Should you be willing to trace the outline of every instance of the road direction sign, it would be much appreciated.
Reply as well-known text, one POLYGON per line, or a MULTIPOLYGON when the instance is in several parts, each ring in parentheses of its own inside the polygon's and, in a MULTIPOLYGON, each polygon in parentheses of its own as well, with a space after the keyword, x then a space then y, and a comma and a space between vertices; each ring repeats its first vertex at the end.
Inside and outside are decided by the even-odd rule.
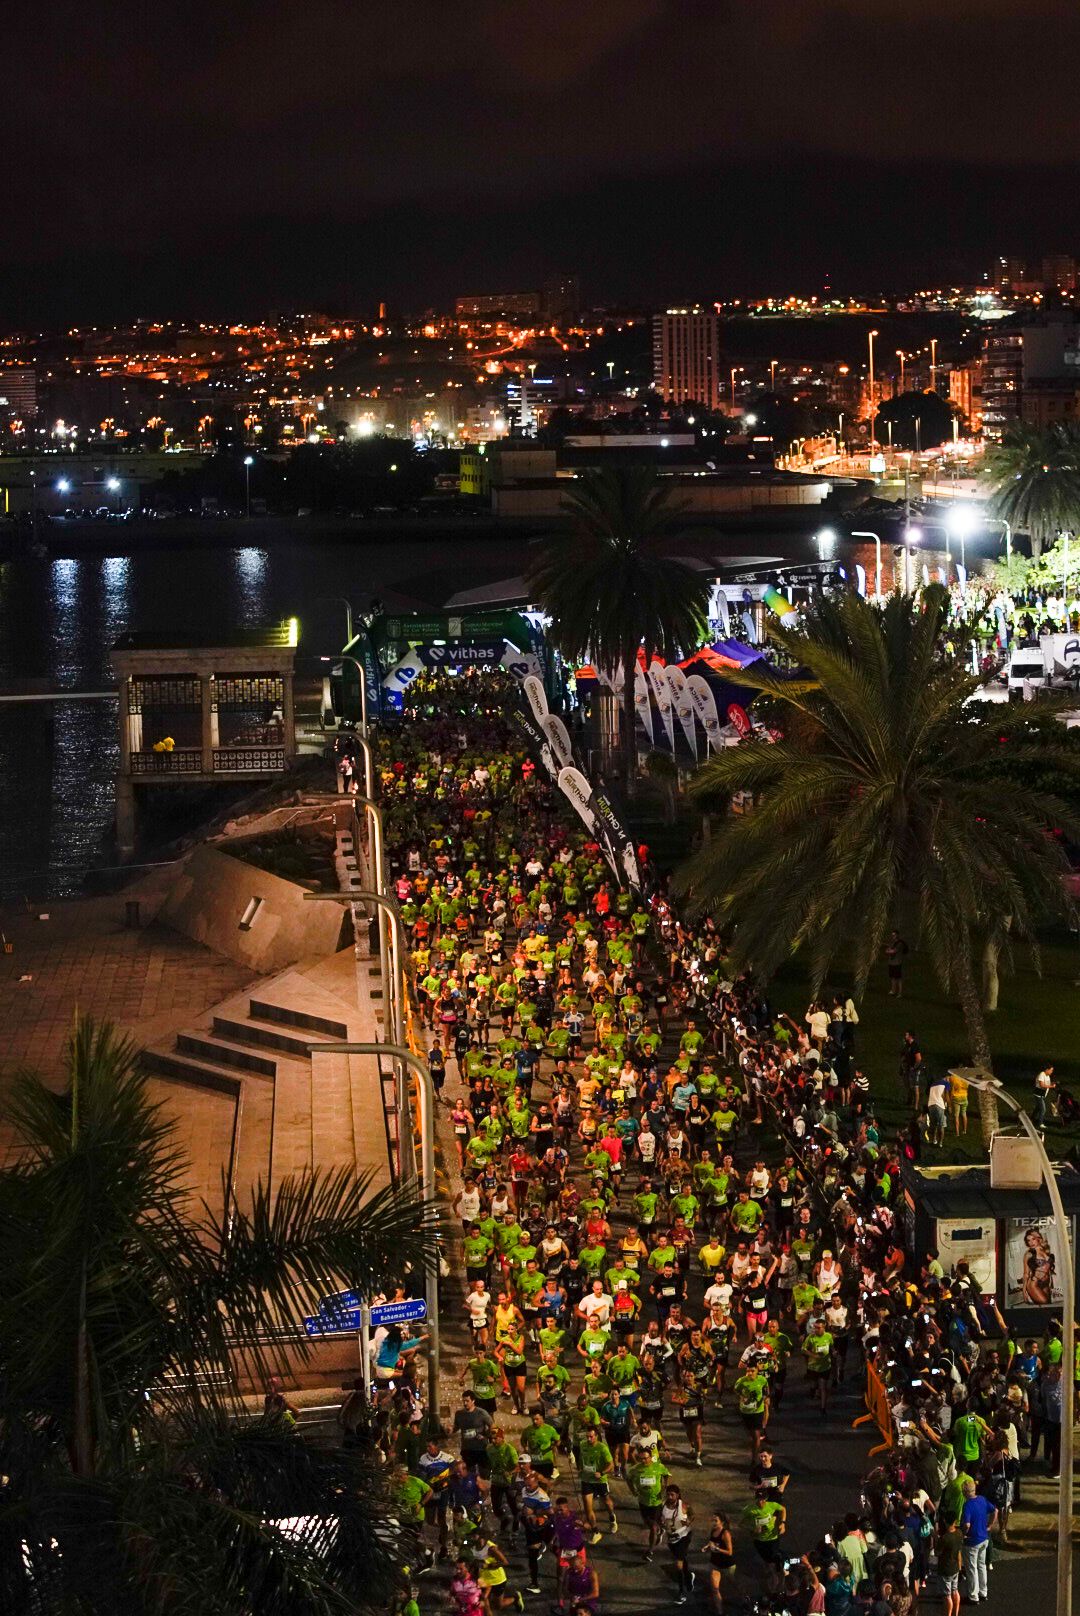
POLYGON ((373 1306, 370 1310, 370 1323, 372 1328, 387 1325, 425 1320, 427 1315, 427 1305, 424 1299, 419 1298, 406 1301, 373 1306))

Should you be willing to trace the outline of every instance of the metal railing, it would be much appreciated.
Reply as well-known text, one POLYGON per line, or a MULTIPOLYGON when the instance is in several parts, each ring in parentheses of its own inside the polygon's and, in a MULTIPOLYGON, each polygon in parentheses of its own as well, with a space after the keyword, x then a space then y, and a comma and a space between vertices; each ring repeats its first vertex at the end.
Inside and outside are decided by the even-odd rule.
POLYGON ((200 749, 177 749, 162 752, 146 751, 131 752, 130 757, 130 774, 140 776, 198 774, 203 770, 203 755, 200 749))

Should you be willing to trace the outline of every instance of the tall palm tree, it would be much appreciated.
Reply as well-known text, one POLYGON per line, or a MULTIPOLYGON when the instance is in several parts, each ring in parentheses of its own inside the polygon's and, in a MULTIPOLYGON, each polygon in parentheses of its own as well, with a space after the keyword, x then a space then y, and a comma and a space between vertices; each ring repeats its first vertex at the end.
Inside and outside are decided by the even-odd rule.
POLYGON ((987 449, 981 480, 989 492, 987 507, 989 514, 1006 519, 1015 531, 1028 533, 1033 557, 1037 557, 1060 531, 1075 532, 1080 526, 1080 423, 1061 420, 1043 428, 1019 423, 1006 430, 1001 443, 987 449))
MULTIPOLYGON (((996 707, 990 720, 964 704, 978 682, 941 651, 945 593, 935 589, 917 606, 910 597, 892 596, 880 612, 854 593, 824 604, 803 629, 778 635, 803 671, 789 680, 757 663, 733 678, 772 697, 786 736, 775 744, 750 743, 720 754, 702 768, 692 788, 700 795, 722 798, 742 788, 756 797, 753 813, 724 819, 678 879, 692 906, 734 926, 735 965, 769 973, 796 950, 806 954, 816 995, 835 961, 851 962, 860 991, 893 926, 915 926, 944 986, 957 991, 975 1065, 992 1071, 985 1017, 976 982, 976 958, 986 940, 1000 948, 1002 923, 1037 952, 1036 928, 1047 916, 1071 909, 1063 882, 1064 857, 1051 829, 1076 833, 1077 813, 1033 780, 1037 766, 1080 783, 1080 762, 1062 733, 1026 735, 1023 706, 996 707)), ((984 1132, 997 1122, 991 1095, 983 1111, 984 1132)))
POLYGON ((272 1197, 262 1185, 220 1217, 186 1198, 184 1161, 168 1121, 149 1099, 133 1046, 108 1027, 77 1019, 69 1042, 66 1089, 57 1095, 28 1073, 18 1079, 6 1108, 24 1147, 0 1179, 0 1609, 51 1616, 177 1613, 181 1616, 323 1616, 381 1606, 409 1553, 393 1514, 386 1477, 374 1454, 318 1452, 273 1416, 238 1422, 239 1401, 227 1390, 238 1359, 263 1373, 267 1336, 315 1311, 319 1298, 336 1287, 372 1292, 431 1260, 433 1215, 412 1190, 379 1190, 343 1171, 287 1179, 272 1197), (291 1533, 273 1523, 297 1521, 291 1533))
POLYGON ((673 500, 673 484, 646 465, 587 471, 562 503, 571 520, 569 529, 547 543, 528 574, 532 594, 553 620, 552 639, 567 656, 579 660, 591 654, 598 668, 613 680, 623 670, 622 711, 625 780, 628 793, 632 791, 636 769, 634 678, 640 647, 648 660, 656 653, 667 658, 696 649, 705 631, 710 588, 708 580, 664 553, 683 511, 673 500))

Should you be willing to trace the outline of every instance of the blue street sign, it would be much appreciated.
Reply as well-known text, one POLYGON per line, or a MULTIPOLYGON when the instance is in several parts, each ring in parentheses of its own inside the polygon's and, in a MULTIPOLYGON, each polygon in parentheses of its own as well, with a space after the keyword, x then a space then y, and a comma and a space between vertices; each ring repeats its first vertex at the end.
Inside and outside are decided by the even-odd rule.
POLYGON ((427 1312, 427 1305, 425 1299, 420 1298, 372 1307, 370 1311, 370 1323, 373 1328, 385 1325, 425 1320, 427 1312))
POLYGON ((361 1328, 362 1320, 361 1309, 356 1309, 304 1318, 304 1327, 308 1336, 332 1335, 357 1332, 361 1328))

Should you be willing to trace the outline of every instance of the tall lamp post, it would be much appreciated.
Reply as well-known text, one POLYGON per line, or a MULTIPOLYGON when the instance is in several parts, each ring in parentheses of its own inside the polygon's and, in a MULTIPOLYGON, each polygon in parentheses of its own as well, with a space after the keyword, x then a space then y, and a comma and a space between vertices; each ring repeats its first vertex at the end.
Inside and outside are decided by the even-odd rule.
POLYGON ((875 386, 874 363, 874 339, 879 333, 877 329, 871 329, 868 334, 869 366, 869 407, 870 411, 869 424, 869 445, 871 457, 873 455, 876 443, 875 432, 875 415, 874 402, 875 386))
POLYGON ((1041 1135, 1021 1106, 996 1079, 974 1075, 965 1067, 962 1073, 976 1089, 990 1092, 1016 1114, 1017 1120, 1034 1145, 1064 1252, 1062 1268, 1062 1337, 1063 1345, 1060 1486, 1059 1490, 1055 1616, 1072 1616, 1072 1569, 1074 1548, 1072 1539, 1074 1426, 1075 1272, 1070 1227, 1061 1198, 1056 1176, 1041 1135))
POLYGON ((248 519, 251 515, 251 492, 250 488, 251 474, 251 468, 254 463, 254 459, 250 454, 244 457, 243 463, 245 472, 245 514, 248 519))
POLYGON ((878 533, 868 530, 852 530, 852 538, 860 537, 872 539, 875 544, 875 599, 881 600, 881 539, 878 533))
MULTIPOLYGON (((317 1050, 322 1053, 390 1056, 403 1067, 411 1067, 418 1076, 421 1107, 421 1179, 425 1195, 434 1200, 436 1189, 434 1161, 435 1127, 435 1106, 433 1085, 428 1064, 401 1043, 362 1043, 344 1042, 320 1044, 317 1050)), ((439 1268, 436 1254, 435 1262, 427 1264, 425 1275, 425 1295, 431 1346, 428 1361, 428 1402, 430 1418, 435 1425, 439 1418, 440 1323, 438 1287, 439 1268)))

